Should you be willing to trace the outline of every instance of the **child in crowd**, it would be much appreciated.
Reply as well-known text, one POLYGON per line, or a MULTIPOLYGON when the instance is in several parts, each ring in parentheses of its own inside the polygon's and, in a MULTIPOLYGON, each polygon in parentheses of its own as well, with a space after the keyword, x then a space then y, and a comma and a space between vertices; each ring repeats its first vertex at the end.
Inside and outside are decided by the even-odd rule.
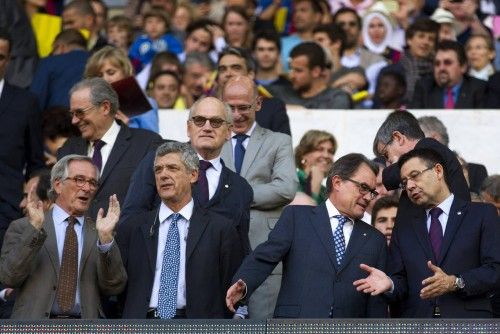
POLYGON ((183 51, 181 43, 172 35, 167 32, 169 27, 168 14, 162 10, 154 9, 144 14, 144 23, 143 28, 145 33, 137 38, 133 43, 129 51, 129 57, 138 73, 142 68, 144 66, 150 63, 156 53, 163 51, 169 51, 176 54, 180 54, 183 51))
POLYGON ((402 74, 396 70, 390 69, 384 69, 380 74, 378 78, 374 101, 375 103, 374 107, 382 109, 399 109, 404 108, 404 97, 406 89, 406 82, 403 74, 402 74))
POLYGON ((133 39, 133 25, 131 19, 123 15, 117 15, 108 20, 106 28, 106 32, 107 38, 109 43, 122 50, 127 54, 133 39))

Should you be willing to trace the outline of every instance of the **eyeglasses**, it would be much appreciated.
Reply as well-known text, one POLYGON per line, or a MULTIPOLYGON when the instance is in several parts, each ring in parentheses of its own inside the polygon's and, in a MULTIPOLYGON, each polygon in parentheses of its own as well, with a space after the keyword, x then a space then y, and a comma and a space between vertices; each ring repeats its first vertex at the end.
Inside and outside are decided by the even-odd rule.
POLYGON ((454 62, 454 61, 450 59, 446 59, 442 61, 438 60, 435 61, 434 64, 435 67, 439 67, 440 65, 449 66, 453 64, 454 62))
POLYGON ((421 171, 413 171, 407 178, 403 178, 401 182, 400 187, 402 190, 406 190, 408 181, 410 181, 408 180, 417 181, 422 174, 427 171, 431 170, 436 166, 434 165, 421 171))
POLYGON ((217 128, 221 127, 224 123, 228 123, 223 119, 217 117, 213 118, 208 118, 201 116, 192 116, 191 121, 198 127, 202 127, 206 124, 207 120, 212 128, 217 128))
POLYGON ((240 113, 249 113, 254 106, 253 104, 243 105, 233 105, 229 104, 229 108, 230 107, 232 112, 238 111, 240 113))
POLYGON ((74 182, 75 182, 76 186, 80 188, 82 188, 87 184, 88 184, 90 189, 93 190, 97 189, 99 185, 98 181, 97 181, 94 179, 86 179, 85 177, 79 176, 76 176, 72 177, 68 177, 63 180, 70 180, 74 182))
POLYGON ((372 200, 378 196, 380 194, 374 189, 370 188, 367 184, 359 182, 349 178, 345 179, 355 184, 359 189, 360 194, 365 195, 369 193, 370 195, 370 199, 372 199, 372 200))
POLYGON ((92 105, 83 109, 78 109, 70 110, 69 113, 71 117, 75 117, 80 119, 84 117, 88 111, 92 110, 93 109, 98 107, 94 105, 92 105))
POLYGON ((388 154, 386 150, 386 149, 388 146, 389 145, 393 142, 393 138, 391 138, 383 147, 380 151, 380 156, 384 158, 386 160, 388 160, 388 154))

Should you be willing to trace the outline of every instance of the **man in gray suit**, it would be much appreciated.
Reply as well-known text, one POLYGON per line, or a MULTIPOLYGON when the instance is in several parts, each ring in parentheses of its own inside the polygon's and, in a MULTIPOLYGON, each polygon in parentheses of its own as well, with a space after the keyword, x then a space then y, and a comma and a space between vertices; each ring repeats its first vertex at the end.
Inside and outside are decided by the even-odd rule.
MULTIPOLYGON (((255 121, 255 116, 261 107, 261 100, 258 96, 255 84, 251 78, 244 76, 237 76, 230 79, 225 85, 222 92, 222 100, 229 104, 233 113, 232 139, 223 146, 221 157, 229 168, 234 170, 246 179, 252 188, 254 193, 250 214, 249 238, 252 249, 266 240, 270 231, 274 228, 283 208, 294 198, 298 183, 294 166, 291 136, 261 128, 255 121)), ((251 318, 256 319, 272 318, 280 285, 282 269, 280 264, 269 277, 253 295, 249 302, 249 314, 251 318)))
POLYGON ((56 197, 54 207, 44 215, 42 201, 36 201, 31 194, 34 189, 28 194, 27 217, 11 222, 5 237, 0 260, 0 280, 7 286, 18 289, 12 315, 12 319, 39 319, 48 318, 63 319, 96 318, 103 316, 100 300, 100 294, 115 295, 122 292, 126 284, 127 278, 119 250, 113 238, 113 230, 118 221, 120 209, 116 194, 109 197, 109 208, 105 217, 103 208, 98 211, 96 223, 85 214, 98 186, 99 172, 88 156, 68 155, 57 162, 53 168, 51 176, 51 192, 56 197))

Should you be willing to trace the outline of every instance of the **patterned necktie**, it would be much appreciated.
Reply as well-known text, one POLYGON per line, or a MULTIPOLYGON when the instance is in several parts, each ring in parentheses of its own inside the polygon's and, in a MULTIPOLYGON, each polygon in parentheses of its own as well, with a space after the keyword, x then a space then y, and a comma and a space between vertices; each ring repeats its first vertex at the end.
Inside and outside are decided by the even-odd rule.
POLYGON ((178 281, 180 262, 180 238, 178 226, 178 220, 182 217, 179 213, 175 213, 170 216, 171 220, 163 255, 163 260, 160 279, 160 283, 158 303, 158 313, 161 319, 171 319, 176 315, 177 297, 178 281))
POLYGON ((244 140, 249 136, 245 134, 238 134, 233 137, 236 138, 236 143, 234 152, 235 164, 235 168, 237 173, 240 174, 242 164, 246 150, 244 146, 243 145, 244 140))
POLYGON ((344 256, 346 247, 345 244, 345 239, 343 231, 343 227, 345 223, 349 221, 350 220, 346 217, 342 215, 337 215, 333 217, 338 219, 338 224, 336 229, 335 229, 333 237, 334 241, 336 257, 337 264, 340 265, 344 256))
POLYGON ((211 167, 212 167, 212 165, 209 161, 201 160, 200 161, 200 168, 198 178, 198 182, 199 198, 200 204, 204 205, 205 204, 209 201, 209 191, 208 180, 206 174, 206 170, 211 167))
POLYGON ((455 105, 453 97, 453 92, 452 88, 447 88, 447 95, 445 107, 447 109, 454 109, 454 105, 455 105))
POLYGON ((441 247, 443 239, 443 233, 442 226, 439 220, 439 216, 443 213, 442 208, 436 207, 430 210, 431 222, 429 230, 429 235, 433 251, 436 261, 439 259, 441 247))
POLYGON ((77 221, 75 217, 71 216, 67 219, 68 224, 66 228, 62 259, 59 273, 58 286, 56 296, 58 305, 62 312, 67 313, 73 309, 75 302, 77 284, 78 262, 78 242, 76 233, 74 229, 74 225, 77 221))
POLYGON ((97 139, 99 140, 94 141, 93 145, 94 151, 92 156, 92 160, 95 166, 96 165, 98 168, 100 172, 102 169, 102 156, 101 151, 102 147, 106 144, 104 141, 97 139))

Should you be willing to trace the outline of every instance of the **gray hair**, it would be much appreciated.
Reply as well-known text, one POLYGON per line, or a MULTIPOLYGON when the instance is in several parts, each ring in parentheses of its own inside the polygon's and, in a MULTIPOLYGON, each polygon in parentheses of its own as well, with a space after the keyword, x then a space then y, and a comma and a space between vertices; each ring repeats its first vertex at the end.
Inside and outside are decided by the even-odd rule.
POLYGON ((228 124, 232 124, 233 119, 232 116, 232 112, 231 108, 228 103, 226 103, 214 97, 204 97, 206 98, 201 98, 195 101, 193 105, 190 107, 189 111, 188 120, 192 120, 191 119, 194 115, 196 110, 199 108, 199 104, 203 101, 208 98, 215 99, 220 103, 223 109, 225 115, 225 119, 228 124))
POLYGON ((486 178, 483 182, 481 186, 481 192, 485 192, 489 194, 496 201, 500 200, 500 175, 496 174, 497 175, 492 175, 486 178))
POLYGON ((450 145, 449 144, 449 138, 447 130, 444 124, 437 117, 433 116, 423 116, 417 119, 420 126, 426 137, 430 137, 431 132, 437 133, 440 137, 440 139, 436 139, 446 146, 450 145))
POLYGON ((186 69, 193 65, 199 64, 211 70, 212 72, 215 68, 215 65, 208 55, 206 54, 208 53, 196 52, 191 52, 186 55, 186 56, 184 64, 184 69, 186 69))
POLYGON ((158 147, 155 154, 155 161, 160 157, 162 157, 170 153, 179 153, 183 162, 184 166, 190 171, 199 171, 199 159, 197 154, 194 150, 191 145, 187 143, 177 142, 167 142, 158 147))
POLYGON ((96 171, 96 180, 99 181, 100 173, 90 157, 81 155, 74 154, 70 154, 65 156, 55 163, 55 164, 52 168, 50 178, 50 188, 48 194, 50 199, 55 200, 57 196, 55 191, 54 186, 55 181, 59 180, 63 180, 67 178, 69 173, 69 164, 73 161, 84 161, 88 162, 94 166, 96 171))
POLYGON ((113 87, 102 78, 95 77, 93 78, 85 79, 79 82, 72 87, 69 93, 70 96, 77 91, 85 89, 90 89, 90 102, 95 106, 100 106, 103 102, 108 101, 111 106, 111 115, 115 115, 119 108, 119 103, 118 96, 113 87))
POLYGON ((406 110, 397 110, 391 113, 390 113, 377 132, 373 144, 373 151, 376 156, 379 156, 378 147, 379 144, 386 145, 392 140, 392 135, 396 130, 410 139, 423 139, 425 136, 415 116, 406 110))
POLYGON ((363 155, 358 153, 351 153, 346 155, 335 161, 332 167, 328 173, 327 180, 327 193, 330 194, 332 190, 332 178, 335 176, 339 176, 343 181, 353 176, 362 164, 366 164, 376 176, 378 174, 379 168, 377 164, 363 155))

